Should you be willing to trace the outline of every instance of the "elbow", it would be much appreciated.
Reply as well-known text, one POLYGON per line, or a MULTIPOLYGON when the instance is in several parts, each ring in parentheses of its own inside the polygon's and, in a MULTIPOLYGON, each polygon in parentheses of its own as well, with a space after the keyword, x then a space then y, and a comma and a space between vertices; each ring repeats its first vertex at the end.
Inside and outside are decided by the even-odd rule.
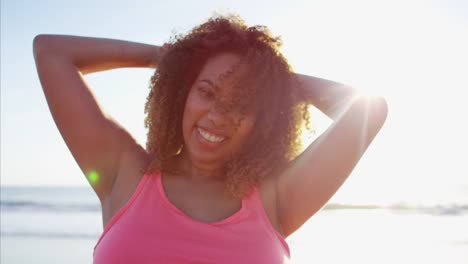
POLYGON ((47 50, 50 50, 51 42, 50 44, 51 35, 44 34, 40 34, 36 36, 35 36, 33 40, 33 53, 35 60, 37 60, 46 53, 47 53, 47 50))
POLYGON ((359 116, 358 119, 362 120, 363 124, 362 125, 366 128, 368 135, 372 138, 379 132, 386 120, 388 115, 388 106, 387 102, 385 98, 380 96, 358 96, 352 104, 351 111, 355 113, 359 116))
POLYGON ((41 34, 36 36, 35 35, 33 42, 33 54, 36 61, 38 59, 40 54, 43 53, 44 47, 45 46, 47 46, 43 43, 46 41, 47 37, 46 35, 41 34))
POLYGON ((371 97, 367 100, 371 100, 372 108, 375 113, 377 121, 380 125, 381 126, 384 124, 387 118, 388 114, 388 104, 385 98, 380 96, 376 96, 378 97, 371 97))
POLYGON ((375 121, 380 121, 380 123, 384 123, 388 115, 388 104, 385 98, 381 96, 369 96, 362 95, 355 97, 355 98, 352 104, 352 105, 356 106, 362 110, 360 111, 364 111, 370 114, 374 119, 375 117, 375 121))

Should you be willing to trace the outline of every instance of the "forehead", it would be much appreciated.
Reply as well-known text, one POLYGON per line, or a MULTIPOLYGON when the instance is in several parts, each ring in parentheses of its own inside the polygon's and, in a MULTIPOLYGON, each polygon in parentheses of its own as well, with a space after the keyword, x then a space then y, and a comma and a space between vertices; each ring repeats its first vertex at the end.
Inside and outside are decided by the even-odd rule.
POLYGON ((239 55, 232 53, 220 53, 208 59, 201 71, 196 81, 209 80, 217 87, 221 86, 221 83, 228 84, 230 79, 231 81, 237 77, 243 72, 241 69, 246 67, 240 67, 241 59, 239 55), (225 78, 229 76, 234 78, 225 78))

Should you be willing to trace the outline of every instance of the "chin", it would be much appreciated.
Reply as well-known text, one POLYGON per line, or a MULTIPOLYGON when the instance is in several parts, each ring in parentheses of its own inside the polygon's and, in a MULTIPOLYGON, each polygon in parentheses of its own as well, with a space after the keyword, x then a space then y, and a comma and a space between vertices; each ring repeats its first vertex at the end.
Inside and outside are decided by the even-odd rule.
POLYGON ((188 152, 189 158, 193 166, 196 167, 203 169, 208 169, 210 170, 223 168, 226 163, 226 159, 219 155, 215 155, 214 153, 199 153, 188 150, 188 152))

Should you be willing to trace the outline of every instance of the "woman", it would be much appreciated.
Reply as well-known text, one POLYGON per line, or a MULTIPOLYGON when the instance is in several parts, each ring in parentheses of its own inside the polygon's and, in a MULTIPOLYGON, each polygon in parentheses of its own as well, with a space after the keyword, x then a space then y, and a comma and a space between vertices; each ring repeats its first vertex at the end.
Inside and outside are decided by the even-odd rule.
POLYGON ((282 263, 289 259, 289 249, 285 239, 322 207, 346 179, 387 118, 387 107, 384 99, 361 96, 353 89, 334 82, 295 73, 278 50, 281 44, 280 39, 271 35, 265 26, 248 27, 238 16, 212 17, 183 36, 179 35, 162 47, 118 40, 52 35, 38 35, 34 41, 34 53, 40 79, 51 113, 68 147, 99 198, 102 206, 104 231, 95 248, 94 263, 282 263), (150 91, 145 108, 148 133, 146 149, 139 145, 128 132, 102 111, 81 75, 121 67, 155 67, 156 71, 151 79, 150 91), (312 104, 335 121, 332 126, 300 154, 299 138, 301 127, 308 121, 307 104, 312 104))

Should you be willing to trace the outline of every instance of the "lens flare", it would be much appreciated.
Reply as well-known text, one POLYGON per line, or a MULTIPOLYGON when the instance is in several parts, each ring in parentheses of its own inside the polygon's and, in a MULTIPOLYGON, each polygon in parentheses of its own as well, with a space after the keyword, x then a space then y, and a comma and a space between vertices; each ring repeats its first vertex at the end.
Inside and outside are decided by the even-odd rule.
POLYGON ((89 182, 93 185, 96 185, 99 181, 99 174, 95 171, 91 171, 90 173, 89 171, 88 178, 87 176, 89 182))

